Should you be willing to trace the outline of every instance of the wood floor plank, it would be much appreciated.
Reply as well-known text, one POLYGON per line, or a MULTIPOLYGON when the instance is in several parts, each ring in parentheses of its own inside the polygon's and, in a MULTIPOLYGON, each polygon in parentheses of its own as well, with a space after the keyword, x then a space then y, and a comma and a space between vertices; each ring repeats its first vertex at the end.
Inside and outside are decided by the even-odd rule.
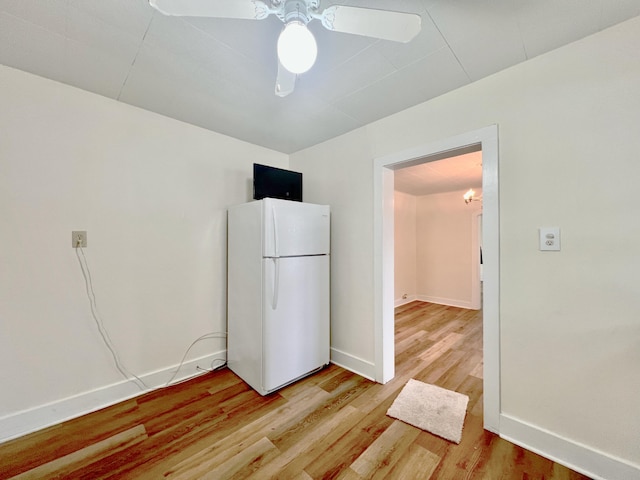
POLYGON ((475 471, 482 466, 479 459, 484 458, 493 447, 492 442, 496 437, 492 435, 488 436, 482 427, 482 418, 466 415, 462 440, 458 445, 434 446, 435 442, 447 442, 437 440, 431 437, 424 437, 419 443, 432 452, 439 451, 443 461, 438 465, 434 472, 434 478, 454 478, 458 479, 471 478, 475 471))
POLYGON ((317 387, 313 387, 306 391, 301 392, 296 400, 285 403, 277 409, 234 431, 232 438, 227 437, 223 438, 171 468, 164 476, 179 476, 184 471, 189 471, 195 468, 213 468, 217 465, 221 464, 236 456, 241 454, 243 450, 257 442, 275 428, 280 428, 284 425, 295 423, 298 416, 313 409, 330 395, 327 392, 317 387))
POLYGON ((168 480, 225 480, 235 478, 245 478, 260 467, 263 463, 277 456, 279 451, 266 437, 262 437, 255 442, 247 445, 235 456, 215 465, 211 465, 204 463, 192 463, 190 467, 178 473, 172 473, 165 476, 168 480))
POLYGON ((322 424, 333 423, 333 417, 339 416, 342 408, 348 405, 350 401, 354 398, 367 387, 369 382, 361 377, 353 376, 350 382, 344 382, 340 388, 331 392, 331 397, 326 399, 313 410, 306 415, 301 415, 296 423, 284 425, 280 428, 272 430, 268 435, 269 439, 282 451, 295 447, 307 436, 309 431, 315 431, 323 428, 322 424))
POLYGON ((455 391, 459 391, 460 386, 468 377, 473 369, 482 356, 475 354, 469 354, 467 353, 457 360, 453 367, 448 369, 438 380, 437 384, 443 388, 455 391))
MULTIPOLYGON (((344 470, 336 477, 334 477, 338 480, 363 480, 362 477, 350 468, 344 470)), ((335 478, 333 477, 328 477, 331 478, 335 478)))
POLYGON ((306 472, 302 471, 294 477, 291 478, 291 480, 313 480, 311 476, 309 476, 306 472))
POLYGON ((11 477, 11 480, 32 480, 55 477, 63 477, 83 466, 93 463, 110 454, 127 449, 130 446, 143 441, 147 436, 146 432, 143 426, 139 425, 118 434, 41 465, 18 475, 11 477))
POLYGON ((362 478, 385 478, 396 463, 406 451, 420 433, 418 429, 402 422, 395 420, 349 467, 362 478))
POLYGON ((80 475, 111 479, 132 478, 135 471, 139 475, 151 476, 164 473, 166 459, 171 458, 173 463, 177 463, 200 451, 216 442, 227 438, 226 429, 233 430, 240 423, 247 423, 260 418, 285 402, 278 396, 264 398, 245 386, 243 392, 218 404, 211 403, 204 399, 200 399, 178 418, 174 418, 174 423, 164 430, 150 437, 145 444, 134 447, 125 452, 107 458, 98 465, 93 466, 91 471, 78 471, 80 475), (194 417, 193 406, 198 413, 194 417))
POLYGON ((363 418, 364 414, 354 407, 346 406, 334 415, 327 421, 322 423, 315 428, 307 429, 304 435, 297 436, 294 443, 290 444, 286 450, 282 445, 278 446, 282 454, 254 473, 248 480, 276 479, 280 480, 295 479, 309 463, 323 454, 326 449, 349 430, 363 418))
POLYGON ((300 382, 296 382, 286 387, 278 392, 284 399, 290 399, 300 394, 300 392, 306 389, 320 384, 326 382, 335 377, 344 374, 345 370, 331 363, 330 365, 300 382))
POLYGON ((445 323, 437 329, 430 332, 428 336, 428 339, 435 342, 442 339, 451 333, 459 333, 458 330, 463 326, 463 322, 460 320, 452 320, 445 323))
POLYGON ((421 354, 419 355, 420 359, 428 364, 441 356, 446 351, 454 348, 457 343, 461 342, 464 337, 460 334, 453 332, 451 332, 427 349, 421 354))
POLYGON ((432 346, 435 342, 429 340, 429 334, 424 330, 417 330, 396 344, 396 351, 401 353, 396 353, 396 363, 400 364, 410 361, 418 355, 424 352, 425 348, 432 346))
POLYGON ((393 480, 425 480, 430 478, 440 462, 440 457, 416 443, 412 443, 408 449, 391 471, 386 478, 393 480))
POLYGON ((91 418, 91 428, 85 428, 86 416, 79 417, 5 443, 0 446, 0 479, 4 479, 14 476, 43 464, 72 453, 90 444, 99 442, 116 434, 127 430, 139 423, 137 417, 137 404, 135 400, 129 400, 90 414, 91 418))
POLYGON ((473 376, 480 379, 483 379, 483 373, 484 365, 482 360, 477 363, 477 364, 474 368, 469 374, 473 376))
POLYGON ((376 406, 371 410, 355 425, 341 437, 327 448, 324 453, 305 467, 305 471, 315 478, 334 478, 349 467, 394 421, 385 414, 394 398, 391 398, 376 406))
POLYGON ((468 413, 475 414, 480 417, 482 417, 482 403, 480 403, 480 410, 476 411, 477 403, 482 400, 482 381, 476 377, 468 375, 465 379, 458 387, 456 391, 464 394, 469 397, 469 403, 467 409, 468 413))
POLYGON ((128 400, 128 401, 0 445, 0 478, 61 478, 109 480, 209 478, 213 479, 288 480, 440 479, 485 480, 589 480, 584 476, 516 446, 483 429, 482 312, 417 301, 396 308, 396 376, 382 386, 333 364, 268 396, 259 395, 227 368, 128 400), (455 390, 470 396, 461 441, 458 445, 388 417, 386 411, 410 378, 455 390))

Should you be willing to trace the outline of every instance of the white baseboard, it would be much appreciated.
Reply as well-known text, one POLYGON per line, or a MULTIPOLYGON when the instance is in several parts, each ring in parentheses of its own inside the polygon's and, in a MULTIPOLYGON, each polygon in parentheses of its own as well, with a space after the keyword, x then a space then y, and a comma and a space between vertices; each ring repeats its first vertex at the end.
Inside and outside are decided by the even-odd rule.
POLYGON ((370 380, 375 381, 375 365, 371 362, 362 359, 331 347, 330 354, 331 362, 345 369, 362 376, 370 380))
POLYGON ((500 436, 506 440, 596 480, 640 480, 640 466, 631 464, 623 460, 557 435, 553 433, 504 414, 500 415, 500 436))
POLYGON ((472 302, 468 301, 438 297, 429 296, 425 295, 417 295, 417 300, 436 304, 456 307, 461 308, 469 309, 473 309, 472 302))
POLYGON ((395 300, 394 303, 394 307, 398 307, 409 303, 416 300, 417 299, 416 295, 409 295, 411 296, 407 296, 407 298, 400 298, 395 300))
MULTIPOLYGON (((147 392, 164 386, 174 373, 178 365, 139 376, 151 389, 143 392, 133 382, 124 380, 120 382, 59 400, 54 402, 14 413, 0 418, 0 443, 4 442, 83 415, 140 395, 147 392)), ((197 366, 210 370, 212 361, 220 359, 226 360, 226 349, 185 362, 171 383, 175 383, 201 374, 197 366)))

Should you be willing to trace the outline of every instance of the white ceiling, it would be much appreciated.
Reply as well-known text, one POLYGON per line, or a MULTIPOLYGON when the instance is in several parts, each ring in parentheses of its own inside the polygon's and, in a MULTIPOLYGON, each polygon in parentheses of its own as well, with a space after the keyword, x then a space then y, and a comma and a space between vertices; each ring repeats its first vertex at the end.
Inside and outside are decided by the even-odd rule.
POLYGON ((274 16, 260 21, 165 17, 151 8, 145 0, 0 0, 0 63, 52 79, 243 140, 289 154, 404 109, 640 14, 640 0, 322 0, 321 8, 337 3, 417 13, 422 16, 422 31, 410 44, 401 44, 327 31, 316 20, 309 25, 319 44, 318 63, 299 79, 295 92, 284 99, 273 95, 277 68, 275 46, 282 23, 274 16))
POLYGON ((461 190, 475 189, 480 190, 482 186, 482 151, 469 153, 400 169, 394 171, 394 186, 395 190, 417 196, 461 190))

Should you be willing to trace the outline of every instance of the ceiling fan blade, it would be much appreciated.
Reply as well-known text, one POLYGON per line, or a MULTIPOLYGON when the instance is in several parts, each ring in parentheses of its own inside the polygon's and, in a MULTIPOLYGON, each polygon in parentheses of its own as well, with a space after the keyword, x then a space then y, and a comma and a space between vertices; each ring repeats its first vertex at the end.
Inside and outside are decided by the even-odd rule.
POLYGON ((281 64, 278 60, 278 71, 275 88, 275 93, 277 96, 284 97, 288 95, 294 91, 297 78, 296 74, 289 71, 281 65, 281 64))
POLYGON ((271 12, 268 6, 262 0, 149 0, 149 4, 164 15, 175 16, 212 17, 242 19, 265 19, 271 12))
POLYGON ((416 14, 338 5, 334 5, 324 10, 319 16, 325 28, 335 31, 406 43, 413 39, 421 31, 421 17, 416 14))

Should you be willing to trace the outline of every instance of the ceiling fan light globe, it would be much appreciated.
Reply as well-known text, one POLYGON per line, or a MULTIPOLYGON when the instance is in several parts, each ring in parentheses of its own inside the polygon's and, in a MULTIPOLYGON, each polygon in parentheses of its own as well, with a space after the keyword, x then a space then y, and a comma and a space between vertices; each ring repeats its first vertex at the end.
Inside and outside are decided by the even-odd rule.
POLYGON ((309 70, 315 62, 317 55, 317 44, 313 35, 303 23, 295 21, 286 24, 278 39, 277 46, 277 51, 279 60, 283 67, 289 71, 296 74, 300 74, 309 70))

